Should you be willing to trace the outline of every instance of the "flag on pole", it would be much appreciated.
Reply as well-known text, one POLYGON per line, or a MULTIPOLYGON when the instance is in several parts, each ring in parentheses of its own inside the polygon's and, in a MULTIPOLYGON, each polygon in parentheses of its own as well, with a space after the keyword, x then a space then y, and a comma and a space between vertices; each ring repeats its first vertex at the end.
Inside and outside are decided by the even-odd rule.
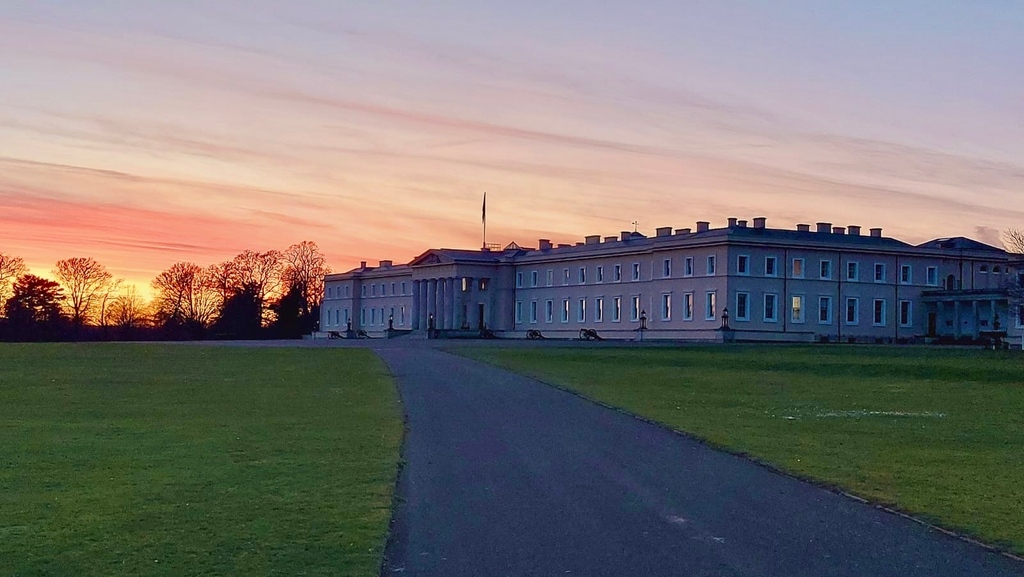
POLYGON ((486 224, 486 192, 483 193, 482 214, 482 222, 486 224))

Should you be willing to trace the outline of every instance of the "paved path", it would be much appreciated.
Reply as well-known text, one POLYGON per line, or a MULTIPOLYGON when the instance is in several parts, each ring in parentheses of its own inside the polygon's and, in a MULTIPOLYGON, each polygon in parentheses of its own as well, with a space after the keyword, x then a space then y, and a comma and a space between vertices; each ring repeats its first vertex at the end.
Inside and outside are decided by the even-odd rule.
POLYGON ((512 373, 425 347, 384 347, 377 349, 398 379, 409 425, 404 455, 407 462, 398 485, 399 498, 383 574, 457 576, 539 575, 830 576, 1004 576, 1024 574, 1023 565, 922 526, 811 485, 769 471, 746 460, 714 450, 689 439, 512 373))

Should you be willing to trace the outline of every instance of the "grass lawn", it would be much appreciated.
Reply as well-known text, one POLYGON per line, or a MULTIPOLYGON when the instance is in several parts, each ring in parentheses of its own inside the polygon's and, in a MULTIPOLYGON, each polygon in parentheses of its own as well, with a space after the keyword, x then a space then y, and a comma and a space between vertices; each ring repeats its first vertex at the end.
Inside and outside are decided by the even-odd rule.
POLYGON ((1024 356, 1018 352, 881 347, 805 346, 717 346, 646 349, 461 349, 460 354, 491 362, 575 390, 586 396, 663 423, 733 451, 747 454, 793 473, 837 485, 873 501, 891 505, 1015 551, 1024 553, 1024 356))
POLYGON ((0 345, 0 575, 261 575, 270 574, 377 575, 387 530, 402 429, 397 392, 383 364, 369 351, 328 349, 254 349, 158 345, 71 344, 0 345))

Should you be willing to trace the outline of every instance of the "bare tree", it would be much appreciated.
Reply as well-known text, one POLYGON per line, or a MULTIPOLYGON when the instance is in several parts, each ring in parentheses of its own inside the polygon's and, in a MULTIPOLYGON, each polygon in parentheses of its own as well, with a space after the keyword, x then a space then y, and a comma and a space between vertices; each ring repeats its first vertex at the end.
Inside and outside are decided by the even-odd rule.
POLYGON ((211 265, 206 269, 205 275, 210 287, 216 294, 219 300, 218 307, 222 308, 235 291, 238 284, 237 276, 237 272, 233 261, 228 261, 217 264, 211 265))
POLYGON ((145 318, 146 303, 139 294, 135 285, 129 285, 113 299, 109 307, 108 318, 113 325, 122 328, 138 328, 144 324, 145 318))
POLYGON ((291 245, 283 253, 284 269, 282 273, 282 281, 287 289, 294 288, 299 291, 303 301, 303 314, 308 315, 312 309, 322 301, 324 289, 324 276, 332 272, 326 263, 326 258, 320 251, 315 242, 309 241, 291 245))
POLYGON ((281 285, 282 261, 282 252, 275 250, 260 252, 247 250, 238 255, 231 261, 234 277, 233 295, 243 293, 252 294, 260 305, 262 321, 265 325, 270 320, 269 301, 278 294, 281 285))
POLYGON ((8 297, 11 292, 13 281, 27 272, 27 268, 22 258, 8 255, 0 252, 0 314, 4 310, 4 306, 8 297))
POLYGON ((1005 248, 1009 252, 1013 253, 1024 254, 1024 230, 1020 229, 1007 229, 1002 233, 1001 238, 1005 248))
POLYGON ((88 322, 97 314, 100 302, 112 280, 112 276, 103 265, 90 257, 77 257, 58 261, 53 272, 57 279, 67 292, 66 306, 72 321, 76 326, 80 326, 88 322))
POLYGON ((152 282, 152 286, 157 292, 154 302, 155 313, 158 321, 166 324, 170 322, 189 323, 204 327, 209 326, 215 315, 217 306, 215 293, 211 289, 204 269, 196 264, 188 262, 179 262, 159 274, 152 282))
POLYGON ((98 314, 99 326, 106 327, 110 324, 110 307, 116 299, 120 292, 124 279, 115 279, 108 283, 100 299, 99 309, 98 314))

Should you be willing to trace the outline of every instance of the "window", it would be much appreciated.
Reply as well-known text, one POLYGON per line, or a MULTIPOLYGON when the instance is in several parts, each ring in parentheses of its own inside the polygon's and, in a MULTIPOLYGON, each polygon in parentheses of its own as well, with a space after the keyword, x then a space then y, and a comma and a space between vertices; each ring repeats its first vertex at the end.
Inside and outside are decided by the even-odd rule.
POLYGON ((399 324, 401 325, 405 325, 405 318, 406 308, 407 307, 404 306, 400 307, 400 319, 399 324))
POLYGON ((361 288, 361 295, 362 297, 366 297, 367 295, 367 289, 366 285, 362 285, 361 288))
POLYGON ((736 296, 736 309, 734 317, 737 321, 749 321, 749 293, 743 292, 739 292, 736 296))
POLYGON ((911 265, 901 265, 901 269, 900 280, 901 284, 912 284, 912 272, 911 265))
POLYGON ((614 322, 619 322, 621 318, 621 297, 613 297, 612 320, 614 322))
POLYGON ((376 308, 371 308, 370 313, 371 311, 370 325, 376 324, 376 308))
POLYGON ((822 279, 832 279, 832 260, 820 260, 820 266, 819 277, 822 279))
POLYGON ((992 272, 995 274, 999 274, 1001 271, 1001 270, 1000 266, 997 265, 992 268, 992 272))
POLYGON ((564 268, 566 269, 563 269, 563 275, 562 284, 564 285, 568 285, 570 281, 570 272, 568 268, 564 268))
POLYGON ((621 265, 616 264, 613 268, 613 282, 617 282, 621 281, 621 265))
POLYGON ((885 301, 881 299, 875 299, 873 303, 873 324, 876 326, 885 326, 885 318, 886 314, 885 307, 885 301))
POLYGON ((855 325, 859 323, 859 302, 857 298, 848 298, 846 301, 846 324, 851 325, 855 325))
POLYGON ((831 324, 832 320, 832 299, 828 296, 821 296, 819 299, 819 324, 831 324))
POLYGON ((800 258, 794 258, 792 261, 792 277, 797 278, 804 278, 804 259, 800 258))
POLYGON ((665 321, 669 321, 671 318, 671 294, 661 294, 661 320, 665 321))
POLYGON ((716 264, 716 259, 715 255, 711 255, 707 257, 707 275, 711 276, 715 274, 716 264))
POLYGON ((360 326, 365 326, 366 324, 366 310, 364 306, 360 311, 360 326))
POLYGON ((988 272, 988 266, 986 265, 981 265, 979 271, 979 272, 983 274, 987 274, 988 272))
POLYGON ((596 269, 596 277, 595 281, 598 283, 602 283, 604 281, 603 266, 597 266, 596 269))
POLYGON ((406 294, 407 287, 405 282, 402 282, 401 285, 401 294, 404 295, 406 294))
POLYGON ((639 281, 641 276, 641 267, 640 263, 632 263, 632 281, 639 281))
MULTIPOLYGON (((470 288, 470 279, 467 277, 462 277, 461 281, 462 287, 462 292, 469 292, 470 288)), ((422 287, 422 283, 421 281, 421 285, 422 287)))
POLYGON ((595 322, 603 322, 604 312, 603 313, 604 306, 603 308, 604 298, 602 297, 597 297, 595 300, 595 322))
POLYGON ((345 295, 346 297, 350 297, 351 295, 351 286, 345 286, 345 295))
POLYGON ((640 296, 635 295, 631 297, 631 320, 635 321, 639 320, 641 311, 640 300, 640 296))
POLYGON ((694 272, 694 259, 691 257, 686 257, 684 260, 684 266, 683 277, 689 277, 693 276, 694 272))
POLYGON ((530 276, 530 286, 533 287, 537 287, 538 285, 538 280, 539 272, 535 270, 536 271, 531 271, 530 276))
POLYGON ((912 305, 911 301, 905 300, 901 300, 900 303, 900 319, 899 317, 900 326, 904 327, 908 327, 912 326, 912 305))
POLYGON ((391 293, 393 297, 396 293, 396 283, 391 283, 391 293))
POLYGON ((885 282, 886 272, 884 263, 876 263, 874 266, 874 282, 885 282))
POLYGON ((586 298, 582 298, 578 300, 577 315, 577 320, 582 323, 586 321, 586 298))
POLYGON ((777 258, 773 256, 765 258, 765 276, 773 277, 777 276, 777 258))
POLYGON ((859 281, 859 262, 848 262, 847 264, 846 277, 848 281, 859 281))
POLYGON ((717 314, 716 297, 716 292, 706 292, 706 297, 705 320, 714 320, 717 314))
POLYGON ((672 273, 672 259, 663 259, 663 265, 662 276, 668 278, 666 277, 671 277, 672 273))
POLYGON ((791 321, 795 323, 800 323, 804 322, 804 297, 801 295, 791 295, 791 321))
POLYGON ((384 307, 380 307, 380 317, 379 324, 384 326, 385 322, 385 311, 384 307))
POLYGON ((553 286, 553 269, 548 269, 546 272, 546 286, 553 286))
POLYGON ((548 299, 545 303, 545 322, 549 324, 553 322, 553 301, 548 299))
POLYGON ((570 303, 569 299, 563 299, 562 303, 561 314, 561 323, 567 323, 569 319, 570 303))
POLYGON ((764 294, 764 322, 777 322, 778 319, 777 314, 777 294, 764 294))
POLYGON ((938 286, 937 266, 930 266, 926 268, 926 284, 929 286, 938 286))
POLYGON ((584 267, 580 267, 578 270, 578 284, 586 284, 586 270, 588 270, 584 267))
POLYGON ((694 303, 694 293, 687 293, 683 295, 683 319, 689 321, 693 319, 694 303))
POLYGON ((737 274, 742 275, 749 275, 749 255, 738 255, 737 260, 737 274))
POLYGON ((1017 308, 1016 323, 1016 328, 1024 328, 1024 304, 1020 304, 1017 308))
POLYGON ((480 278, 478 284, 478 289, 481 291, 486 291, 488 288, 488 281, 489 279, 484 278, 480 278))
POLYGON ((522 324, 523 320, 523 305, 522 301, 516 301, 515 306, 515 319, 517 324, 522 324))
POLYGON ((523 286, 523 273, 521 272, 517 272, 516 275, 516 288, 522 288, 523 286))
POLYGON ((538 308, 537 301, 530 301, 530 323, 536 323, 538 319, 537 310, 538 308))

